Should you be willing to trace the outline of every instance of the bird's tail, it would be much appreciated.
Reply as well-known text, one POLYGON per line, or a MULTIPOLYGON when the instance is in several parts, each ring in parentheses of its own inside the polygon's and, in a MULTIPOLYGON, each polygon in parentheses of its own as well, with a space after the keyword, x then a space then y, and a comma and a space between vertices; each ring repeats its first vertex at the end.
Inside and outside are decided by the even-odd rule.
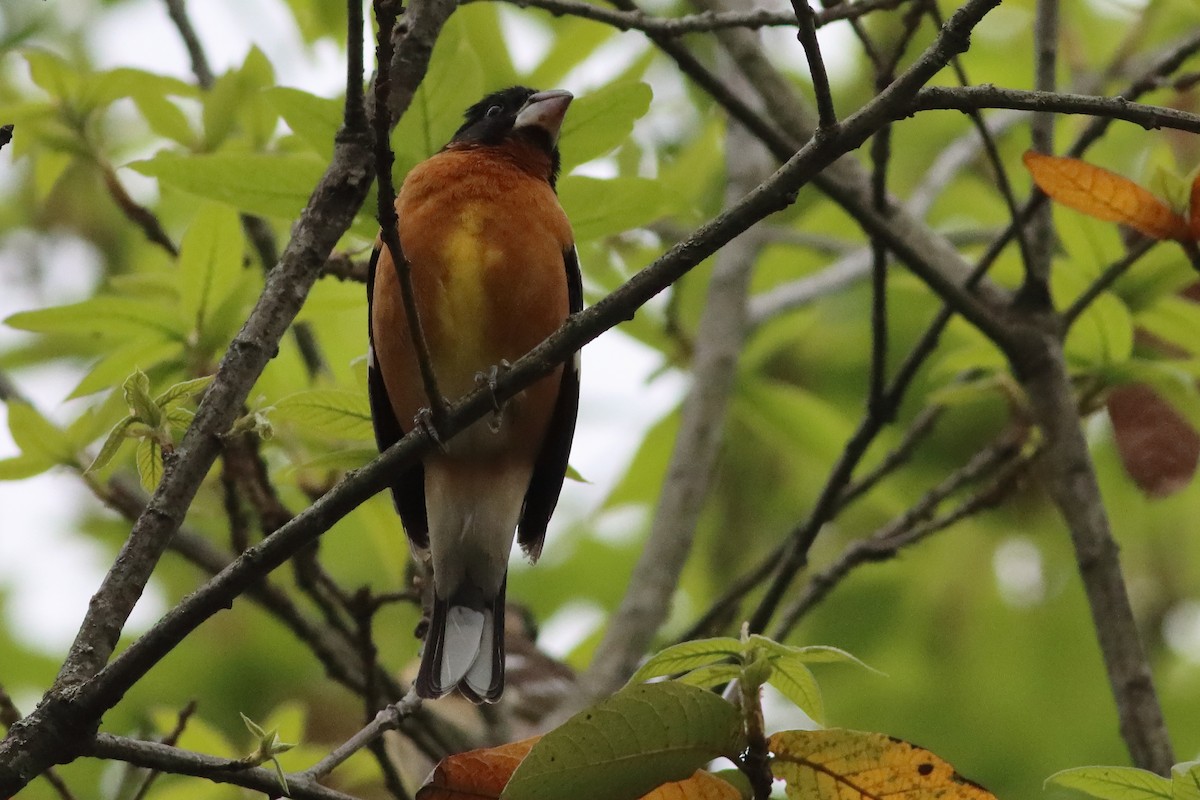
POLYGON ((449 599, 434 597, 432 616, 416 681, 417 695, 429 699, 438 698, 456 688, 473 703, 494 702, 500 698, 504 685, 504 634, 505 580, 492 604, 466 599, 461 591, 449 599))

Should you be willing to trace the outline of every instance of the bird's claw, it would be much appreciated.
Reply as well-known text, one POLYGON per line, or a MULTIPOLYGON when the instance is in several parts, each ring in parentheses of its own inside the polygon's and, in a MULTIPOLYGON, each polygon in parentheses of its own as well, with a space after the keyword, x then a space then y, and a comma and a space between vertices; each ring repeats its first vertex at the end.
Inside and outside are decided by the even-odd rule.
POLYGON ((427 434, 444 454, 447 448, 437 428, 432 411, 428 408, 421 408, 414 417, 414 424, 426 432, 427 434))
POLYGON ((488 423, 489 430, 493 433, 499 433, 501 427, 503 407, 496 395, 498 379, 501 372, 511 369, 511 364, 506 360, 502 359, 499 364, 491 366, 486 372, 482 371, 476 373, 475 380, 478 387, 487 389, 490 398, 493 411, 488 423))
POLYGON ((511 369, 511 363, 503 359, 497 365, 493 365, 486 371, 480 371, 475 374, 475 381, 477 386, 488 390, 493 410, 497 415, 501 410, 502 406, 495 394, 500 374, 511 369))

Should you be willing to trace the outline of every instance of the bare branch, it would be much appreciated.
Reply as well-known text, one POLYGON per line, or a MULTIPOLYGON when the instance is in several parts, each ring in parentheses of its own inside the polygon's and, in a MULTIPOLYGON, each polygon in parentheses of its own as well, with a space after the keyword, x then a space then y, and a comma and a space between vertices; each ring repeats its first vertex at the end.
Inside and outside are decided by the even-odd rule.
POLYGON ((1165 107, 1131 102, 1122 97, 1104 97, 1066 93, 1031 91, 980 85, 965 87, 928 87, 918 92, 911 107, 913 111, 944 110, 956 110, 965 111, 990 108, 1001 108, 1095 116, 1104 118, 1107 124, 1116 119, 1135 123, 1148 130, 1167 128, 1200 134, 1200 115, 1165 107))
POLYGON ((396 729, 401 721, 422 707, 422 699, 416 696, 415 692, 411 692, 399 702, 388 706, 380 711, 372 721, 316 764, 300 774, 304 778, 315 780, 329 774, 352 755, 370 744, 387 731, 396 729))
POLYGON ((262 767, 244 767, 235 762, 155 742, 137 740, 100 732, 86 749, 86 756, 126 762, 138 766, 163 772, 204 778, 214 782, 240 786, 261 792, 271 797, 287 797, 299 800, 356 800, 352 796, 320 785, 317 781, 298 775, 287 774, 287 791, 284 792, 276 772, 262 767))
MULTIPOLYGON (((674 18, 655 17, 638 10, 615 10, 578 0, 506 0, 522 8, 540 8, 558 16, 568 15, 589 19, 606 24, 623 31, 636 30, 655 36, 676 37, 695 32, 706 32, 735 27, 753 29, 768 27, 791 27, 796 25, 796 15, 792 13, 762 9, 745 11, 707 12, 674 18)), ((861 2, 847 3, 814 13, 814 25, 818 28, 834 22, 856 19, 874 11, 893 9, 910 0, 862 0, 861 2)))
POLYGON ((1020 442, 1010 438, 986 448, 928 492, 910 509, 871 536, 854 542, 831 564, 810 578, 804 590, 782 614, 781 621, 771 635, 780 640, 785 638, 805 614, 813 608, 858 566, 866 563, 883 561, 894 557, 903 549, 947 528, 966 517, 994 506, 1002 500, 1035 456, 1033 452, 1022 454, 1020 442), (996 474, 989 483, 962 501, 956 508, 938 517, 931 516, 943 501, 962 488, 992 474, 996 474))

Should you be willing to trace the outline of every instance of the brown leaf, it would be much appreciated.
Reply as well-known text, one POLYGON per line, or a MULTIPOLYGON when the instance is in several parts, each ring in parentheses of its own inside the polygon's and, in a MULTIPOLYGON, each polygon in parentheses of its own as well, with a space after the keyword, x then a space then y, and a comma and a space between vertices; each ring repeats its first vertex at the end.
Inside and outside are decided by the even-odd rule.
POLYGON ((837 729, 814 731, 788 731, 775 734, 770 738, 770 747, 774 755, 772 766, 773 773, 787 782, 787 796, 793 800, 872 800, 883 797, 926 797, 941 800, 995 800, 994 796, 984 788, 958 774, 950 764, 927 750, 886 735, 837 729))
POLYGON ((1150 497, 1165 497, 1187 486, 1193 478, 1200 455, 1200 437, 1185 418, 1151 387, 1141 384, 1131 384, 1119 387, 1110 393, 1107 400, 1107 408, 1113 426, 1115 443, 1125 469, 1140 489, 1150 497))
POLYGON ((475 800, 499 798, 514 771, 540 737, 534 737, 497 747, 473 750, 449 756, 442 759, 416 795, 417 800, 475 800))
POLYGON ((1196 239, 1189 222, 1146 189, 1123 177, 1104 169, 1073 158, 1056 157, 1027 150, 1022 159, 1038 187, 1050 197, 1061 204, 1098 219, 1125 224, 1152 238, 1187 241, 1196 239))

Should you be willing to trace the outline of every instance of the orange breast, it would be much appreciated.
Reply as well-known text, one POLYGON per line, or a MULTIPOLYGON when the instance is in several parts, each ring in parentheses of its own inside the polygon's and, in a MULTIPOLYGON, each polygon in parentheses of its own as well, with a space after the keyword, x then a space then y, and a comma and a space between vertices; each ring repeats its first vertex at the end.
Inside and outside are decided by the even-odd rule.
MULTIPOLYGON (((445 150, 417 167, 406 179, 397 199, 401 248, 411 267, 417 306, 441 389, 450 401, 475 388, 475 375, 505 360, 515 361, 560 326, 569 312, 563 252, 573 246, 570 226, 551 187, 514 162, 481 150, 445 150)), ((420 408, 427 407, 394 267, 385 251, 376 266, 372 326, 377 358, 398 419, 406 426, 420 408)), ((557 376, 550 376, 524 392, 514 421, 523 429, 512 433, 533 438, 532 445, 538 447, 557 394, 557 376)))

